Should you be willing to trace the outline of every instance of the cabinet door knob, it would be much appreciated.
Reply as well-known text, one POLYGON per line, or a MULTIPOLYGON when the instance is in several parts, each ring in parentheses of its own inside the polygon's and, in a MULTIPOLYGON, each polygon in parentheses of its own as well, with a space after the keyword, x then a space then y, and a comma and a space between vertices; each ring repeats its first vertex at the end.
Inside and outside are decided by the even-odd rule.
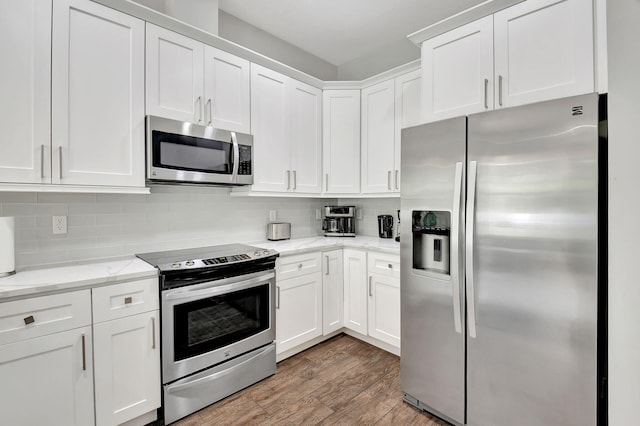
POLYGON ((33 315, 31 315, 29 316, 24 318, 24 322, 26 326, 27 325, 31 324, 35 322, 35 319, 33 315))
POLYGON ((303 265, 301 262, 298 266, 298 269, 302 269, 303 265))
POLYGON ((388 264, 388 268, 391 269, 393 269, 393 265, 392 264, 388 264))
POLYGON ((124 303, 127 304, 131 304, 132 302, 132 298, 131 296, 127 296, 126 298, 125 296, 124 303))

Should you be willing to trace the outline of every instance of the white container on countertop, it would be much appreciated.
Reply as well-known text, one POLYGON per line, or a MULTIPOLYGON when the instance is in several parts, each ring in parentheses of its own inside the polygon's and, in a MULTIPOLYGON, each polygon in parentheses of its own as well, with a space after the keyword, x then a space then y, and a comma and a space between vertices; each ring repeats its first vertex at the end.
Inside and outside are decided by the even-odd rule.
POLYGON ((15 273, 15 226, 14 217, 0 217, 0 277, 4 277, 15 273))

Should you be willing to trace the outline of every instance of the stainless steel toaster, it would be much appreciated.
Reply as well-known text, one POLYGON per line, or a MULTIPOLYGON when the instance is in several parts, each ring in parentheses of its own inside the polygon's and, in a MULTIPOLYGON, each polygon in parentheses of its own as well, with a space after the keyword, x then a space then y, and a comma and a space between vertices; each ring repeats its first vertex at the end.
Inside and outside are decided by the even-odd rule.
POLYGON ((272 241, 277 240, 283 240, 291 238, 291 224, 287 222, 272 222, 267 224, 267 239, 272 241))

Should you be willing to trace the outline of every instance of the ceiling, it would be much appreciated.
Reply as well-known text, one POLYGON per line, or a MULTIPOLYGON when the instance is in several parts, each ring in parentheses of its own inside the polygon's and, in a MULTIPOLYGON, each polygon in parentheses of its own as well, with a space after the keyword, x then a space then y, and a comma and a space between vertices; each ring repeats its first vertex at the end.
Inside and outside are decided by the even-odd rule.
POLYGON ((236 17, 334 65, 338 66, 404 40, 407 35, 484 1, 479 0, 290 0, 219 0, 219 8, 225 12, 236 17))

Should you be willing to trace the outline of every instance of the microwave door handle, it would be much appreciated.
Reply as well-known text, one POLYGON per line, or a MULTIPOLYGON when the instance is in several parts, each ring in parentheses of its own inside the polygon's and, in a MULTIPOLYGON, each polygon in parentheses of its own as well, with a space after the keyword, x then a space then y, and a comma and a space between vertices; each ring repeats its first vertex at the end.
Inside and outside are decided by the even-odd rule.
POLYGON ((237 139, 237 136, 235 132, 230 132, 231 136, 231 140, 233 145, 233 164, 231 182, 233 183, 237 183, 237 178, 239 166, 239 147, 237 139))

